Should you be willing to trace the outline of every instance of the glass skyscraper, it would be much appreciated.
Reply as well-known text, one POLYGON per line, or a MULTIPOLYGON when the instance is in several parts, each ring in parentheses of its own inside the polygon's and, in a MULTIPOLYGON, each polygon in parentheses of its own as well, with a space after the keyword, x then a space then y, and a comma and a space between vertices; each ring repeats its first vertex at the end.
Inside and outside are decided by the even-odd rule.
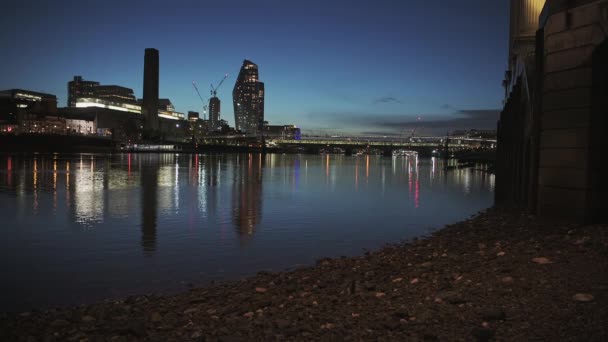
POLYGON ((233 99, 235 118, 235 123, 236 129, 241 131, 249 135, 256 135, 262 132, 264 117, 264 83, 259 81, 258 70, 258 66, 249 60, 244 60, 233 90, 233 99))

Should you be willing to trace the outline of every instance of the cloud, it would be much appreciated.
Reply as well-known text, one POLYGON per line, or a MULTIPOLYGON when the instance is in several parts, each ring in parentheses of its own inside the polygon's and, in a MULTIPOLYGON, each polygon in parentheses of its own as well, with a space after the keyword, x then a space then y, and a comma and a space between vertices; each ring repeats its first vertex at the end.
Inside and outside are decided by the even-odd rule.
POLYGON ((359 132, 358 131, 359 135, 366 136, 381 136, 398 137, 403 135, 402 133, 386 131, 361 131, 363 132, 359 132))
POLYGON ((415 130, 416 134, 441 135, 447 131, 477 129, 495 129, 500 111, 499 109, 460 109, 448 114, 425 114, 421 115, 407 114, 376 114, 356 112, 309 113, 308 117, 318 123, 323 122, 333 131, 350 132, 358 132, 365 135, 370 134, 380 135, 403 134, 403 132, 411 132, 415 130))
POLYGON ((453 114, 448 116, 444 115, 423 115, 421 120, 414 118, 409 118, 405 120, 394 117, 385 117, 378 120, 370 120, 368 124, 375 127, 390 128, 394 130, 405 130, 412 129, 422 130, 433 134, 442 133, 446 131, 473 129, 495 129, 500 112, 498 109, 473 109, 469 110, 460 110, 453 114))
POLYGON ((402 103, 400 100, 394 97, 390 96, 385 96, 387 97, 382 97, 374 99, 373 102, 375 104, 379 104, 398 103, 402 103))

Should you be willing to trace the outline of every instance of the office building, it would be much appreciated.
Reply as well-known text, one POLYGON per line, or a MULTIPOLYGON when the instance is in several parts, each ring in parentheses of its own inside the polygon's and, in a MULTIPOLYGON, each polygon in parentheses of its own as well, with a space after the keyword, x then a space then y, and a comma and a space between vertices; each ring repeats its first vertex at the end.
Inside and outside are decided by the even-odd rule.
POLYGON ((188 111, 188 115, 187 116, 189 121, 195 121, 199 120, 199 113, 194 111, 188 111))
POLYGON ((209 103, 209 118, 212 130, 215 130, 220 128, 220 101, 218 97, 215 96, 210 98, 209 103))
POLYGON ((73 80, 68 83, 68 107, 73 108, 96 107, 119 107, 128 109, 131 112, 140 111, 133 106, 137 104, 137 100, 132 89, 115 85, 101 85, 96 81, 88 81, 83 79, 82 76, 75 76, 73 80))
POLYGON ((82 76, 74 76, 73 80, 68 82, 68 94, 67 107, 76 107, 77 100, 80 98, 95 98, 95 87, 99 86, 99 82, 93 81, 87 81, 82 78, 82 76))
POLYGON ((99 85, 94 88, 94 93, 96 98, 108 101, 109 102, 117 103, 136 104, 137 100, 132 89, 120 86, 114 85, 99 85))
POLYGON ((263 128, 264 116, 264 83, 259 81, 258 72, 258 66, 249 60, 244 60, 243 64, 241 68, 233 90, 233 101, 235 117, 235 125, 237 130, 243 132, 248 135, 258 135, 263 128))

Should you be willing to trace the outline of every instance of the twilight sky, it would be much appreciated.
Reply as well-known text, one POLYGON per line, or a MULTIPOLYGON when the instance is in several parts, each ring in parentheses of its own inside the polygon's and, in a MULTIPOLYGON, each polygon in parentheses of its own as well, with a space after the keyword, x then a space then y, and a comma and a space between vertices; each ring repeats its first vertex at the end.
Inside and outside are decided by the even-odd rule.
POLYGON ((408 134, 416 127, 416 134, 443 133, 447 130, 467 128, 494 128, 503 95, 501 83, 506 65, 508 32, 508 1, 468 0, 455 1, 437 0, 274 0, 114 1, 25 0, 8 2, 0 14, 0 89, 23 88, 57 95, 60 107, 66 105, 67 83, 76 74, 86 79, 133 88, 137 97, 142 97, 144 48, 153 47, 160 50, 160 96, 171 99, 178 111, 201 110, 201 103, 192 86, 192 80, 196 81, 204 97, 208 97, 210 83, 216 84, 227 72, 230 76, 218 93, 222 103, 222 117, 234 126, 231 91, 243 59, 249 59, 258 64, 266 90, 265 117, 272 124, 297 124, 305 133, 408 134))

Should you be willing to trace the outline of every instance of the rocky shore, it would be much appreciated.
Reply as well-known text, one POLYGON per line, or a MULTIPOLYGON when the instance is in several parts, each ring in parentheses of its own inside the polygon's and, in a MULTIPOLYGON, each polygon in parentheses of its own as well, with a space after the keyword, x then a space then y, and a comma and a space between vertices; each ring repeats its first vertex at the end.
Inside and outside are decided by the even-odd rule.
POLYGON ((282 273, 262 273, 241 281, 214 285, 171 296, 141 296, 80 307, 6 315, 0 316, 0 341, 179 341, 356 340, 409 341, 499 340, 510 341, 608 341, 608 225, 589 226, 541 222, 524 214, 491 209, 465 221, 447 226, 427 238, 391 246, 358 257, 320 260, 313 266, 282 273))

